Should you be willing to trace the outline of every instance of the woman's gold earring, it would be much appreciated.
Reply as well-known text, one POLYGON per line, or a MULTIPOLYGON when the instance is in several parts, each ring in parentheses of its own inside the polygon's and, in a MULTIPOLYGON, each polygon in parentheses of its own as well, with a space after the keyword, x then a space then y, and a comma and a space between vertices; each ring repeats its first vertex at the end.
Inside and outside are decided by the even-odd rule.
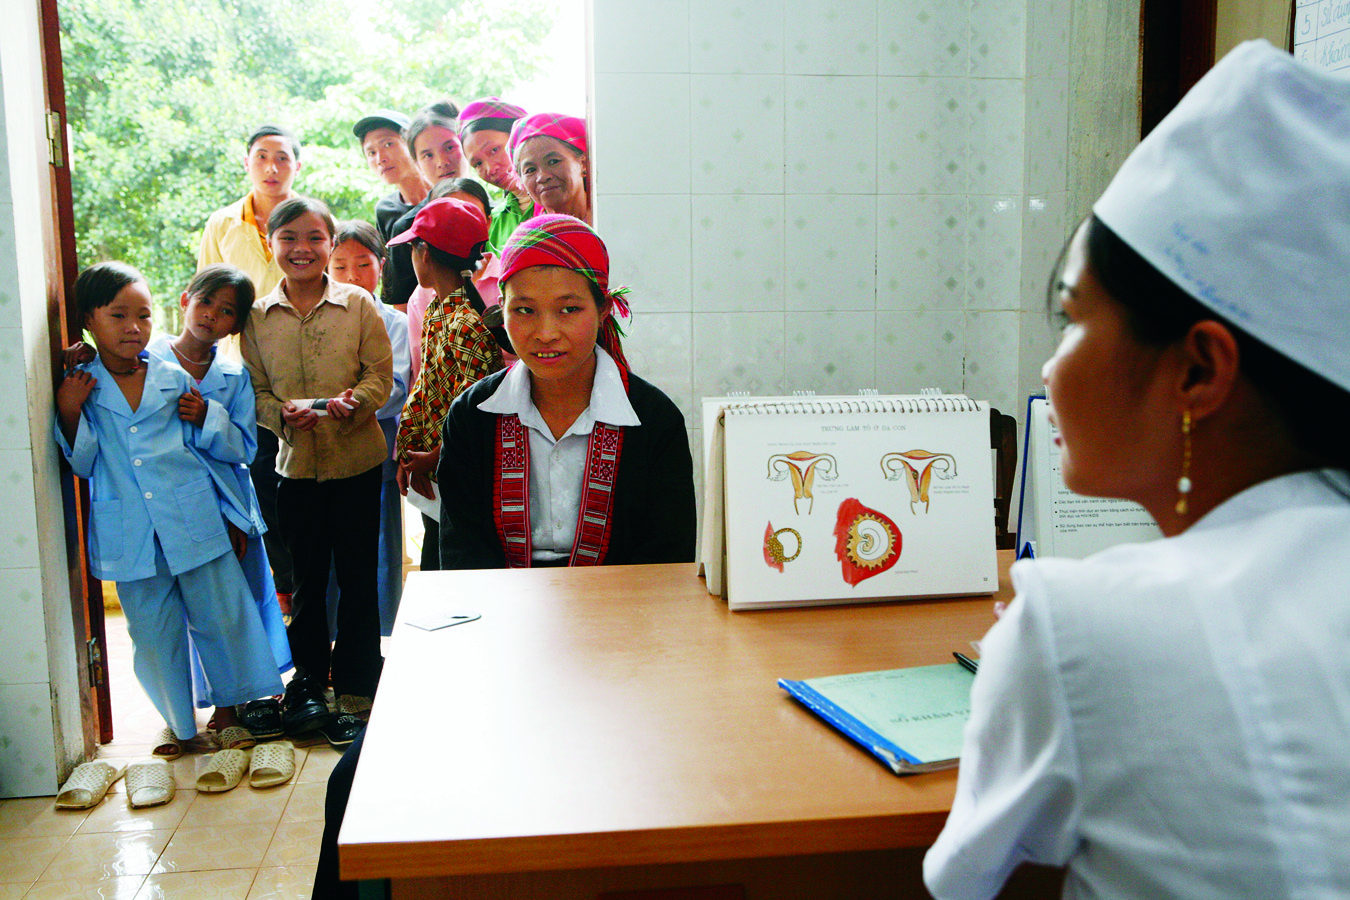
POLYGON ((1191 430, 1191 419, 1189 409, 1184 409, 1182 420, 1182 431, 1183 441, 1181 474, 1177 482, 1178 498, 1174 511, 1179 515, 1186 515, 1188 511, 1188 496, 1192 489, 1190 473, 1192 451, 1191 430))

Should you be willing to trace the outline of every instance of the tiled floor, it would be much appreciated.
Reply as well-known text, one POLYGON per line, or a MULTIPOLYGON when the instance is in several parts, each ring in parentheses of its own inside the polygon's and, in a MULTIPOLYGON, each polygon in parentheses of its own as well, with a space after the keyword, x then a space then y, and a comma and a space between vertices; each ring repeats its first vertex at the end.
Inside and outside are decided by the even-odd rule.
MULTIPOLYGON (((339 754, 325 745, 296 749, 296 776, 286 785, 263 790, 250 789, 246 780, 227 794, 200 794, 194 789, 196 772, 208 757, 189 754, 169 764, 175 768, 176 796, 169 804, 154 809, 132 810, 126 805, 125 778, 118 781, 102 802, 90 811, 55 811, 51 797, 0 801, 0 900, 82 900, 88 898, 127 900, 304 900, 310 897, 322 826, 326 779, 339 754)), ((120 614, 108 614, 109 664, 115 720, 115 741, 101 747, 99 757, 126 762, 146 758, 163 723, 138 686, 131 669, 131 646, 120 614)))
MULTIPOLYGON (((288 784, 258 791, 247 786, 247 778, 227 794, 199 794, 193 786, 205 756, 188 755, 172 762, 177 790, 172 802, 154 809, 132 810, 126 805, 125 780, 120 778, 102 802, 89 811, 55 811, 52 797, 0 801, 0 900, 308 900, 311 894, 323 821, 323 803, 328 775, 341 754, 322 744, 295 750, 296 775, 288 784)), ((108 663, 114 721, 114 740, 100 748, 98 757, 127 762, 147 759, 164 722, 142 692, 133 672, 131 643, 120 611, 107 615, 108 663)), ((422 533, 420 514, 408 507, 404 510, 405 576, 420 556, 422 533)), ((204 727, 209 711, 199 711, 199 723, 204 727)))

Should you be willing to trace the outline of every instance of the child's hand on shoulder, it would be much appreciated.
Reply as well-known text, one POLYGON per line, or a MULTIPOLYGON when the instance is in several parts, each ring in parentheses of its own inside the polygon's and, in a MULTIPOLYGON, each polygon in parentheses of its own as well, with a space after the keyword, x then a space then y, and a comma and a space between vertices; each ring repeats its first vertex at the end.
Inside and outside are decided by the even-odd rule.
POLYGON ((327 407, 327 411, 332 418, 340 420, 352 417, 361 402, 353 396, 353 389, 347 389, 341 394, 331 399, 327 407))
POLYGON ((79 365, 91 362, 96 358, 96 349, 82 341, 78 341, 63 350, 63 368, 68 371, 79 365))
POLYGON ((69 421, 77 420, 82 406, 98 382, 88 371, 69 371, 62 380, 57 391, 56 400, 59 413, 69 421))
POLYGON ((207 413, 207 404, 196 387, 192 386, 188 391, 181 395, 178 402, 178 411, 180 419, 191 423, 200 428, 204 427, 207 413))
POLYGON ((286 400, 283 405, 281 411, 284 422, 296 431, 307 432, 313 430, 319 422, 319 416, 311 409, 297 407, 292 401, 286 400))

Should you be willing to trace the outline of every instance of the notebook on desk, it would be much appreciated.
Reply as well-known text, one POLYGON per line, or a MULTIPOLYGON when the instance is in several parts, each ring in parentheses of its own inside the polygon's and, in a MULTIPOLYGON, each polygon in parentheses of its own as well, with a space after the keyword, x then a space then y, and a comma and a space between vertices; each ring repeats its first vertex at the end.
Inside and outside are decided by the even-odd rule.
POLYGON ((970 715, 970 687, 975 676, 956 663, 947 664, 822 677, 798 681, 782 679, 777 683, 796 700, 899 775, 935 771, 958 765, 964 726, 970 715))

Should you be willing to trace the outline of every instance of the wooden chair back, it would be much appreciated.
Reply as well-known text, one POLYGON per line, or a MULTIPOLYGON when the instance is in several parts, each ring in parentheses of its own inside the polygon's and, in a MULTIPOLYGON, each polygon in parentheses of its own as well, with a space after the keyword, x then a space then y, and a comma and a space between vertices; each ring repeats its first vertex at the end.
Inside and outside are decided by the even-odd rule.
POLYGON ((996 545, 998 549, 1014 549, 1016 544, 1016 533, 1009 530, 1011 499, 1018 457, 1017 425, 1015 418, 990 407, 990 445, 995 457, 995 487, 994 506, 996 545))

